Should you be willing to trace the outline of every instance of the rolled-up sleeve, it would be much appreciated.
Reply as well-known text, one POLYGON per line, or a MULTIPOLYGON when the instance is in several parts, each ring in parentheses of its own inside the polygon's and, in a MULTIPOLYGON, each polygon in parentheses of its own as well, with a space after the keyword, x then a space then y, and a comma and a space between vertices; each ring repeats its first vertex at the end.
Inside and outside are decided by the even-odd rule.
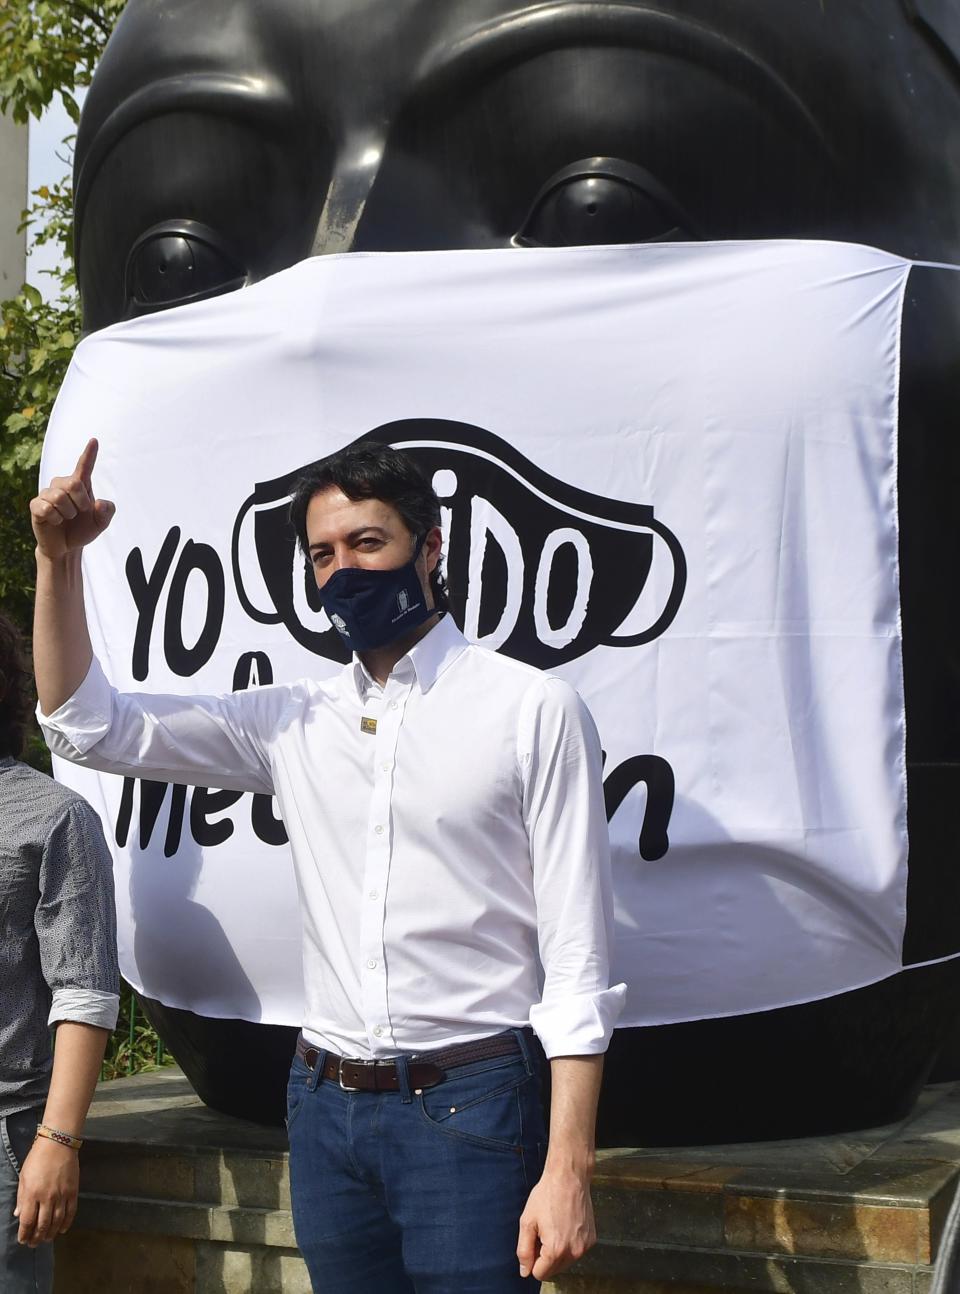
POLYGON ((37 706, 37 718, 51 751, 67 759, 85 754, 109 734, 113 720, 113 690, 95 656, 84 679, 74 694, 48 716, 37 706))
POLYGON ((49 715, 37 709, 37 718, 52 753, 67 760, 102 771, 155 780, 267 794, 274 793, 268 741, 290 699, 291 688, 275 685, 217 696, 122 693, 111 686, 96 658, 75 694, 49 715))
POLYGON ((539 947, 545 977, 541 1000, 531 1008, 530 1021, 548 1057, 604 1053, 625 999, 626 985, 609 986, 609 950, 614 926, 608 831, 604 807, 600 742, 592 718, 576 692, 560 680, 545 677, 529 698, 520 719, 520 764, 525 771, 524 818, 531 849, 539 947))
POLYGON ((87 990, 62 988, 54 991, 47 1023, 51 1026, 64 1022, 84 1023, 111 1031, 116 1027, 119 1011, 119 994, 87 990))
POLYGON ((42 973, 52 995, 49 1024, 71 1021, 112 1029, 116 1023, 119 1001, 119 984, 112 862, 96 812, 79 799, 70 804, 51 829, 44 844, 39 875, 40 896, 34 916, 42 973))

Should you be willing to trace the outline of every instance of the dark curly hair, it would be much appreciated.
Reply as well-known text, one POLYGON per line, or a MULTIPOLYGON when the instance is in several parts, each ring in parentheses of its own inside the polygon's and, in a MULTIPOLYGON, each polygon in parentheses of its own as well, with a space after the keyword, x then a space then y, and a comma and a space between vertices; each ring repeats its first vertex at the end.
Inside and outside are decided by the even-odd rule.
POLYGON ((27 726, 32 707, 30 687, 31 677, 24 662, 24 650, 21 635, 11 620, 0 611, 0 757, 14 756, 18 758, 23 752, 27 726))
MULTIPOLYGON (((409 454, 372 441, 359 441, 309 466, 298 482, 290 506, 290 517, 302 552, 308 557, 308 538, 306 532, 306 514, 311 498, 330 488, 338 488, 351 500, 375 498, 393 506, 410 532, 420 540, 433 528, 441 525, 440 502, 432 486, 409 454)), ((429 579, 436 609, 443 610, 448 606, 447 590, 441 564, 439 560, 429 579)))

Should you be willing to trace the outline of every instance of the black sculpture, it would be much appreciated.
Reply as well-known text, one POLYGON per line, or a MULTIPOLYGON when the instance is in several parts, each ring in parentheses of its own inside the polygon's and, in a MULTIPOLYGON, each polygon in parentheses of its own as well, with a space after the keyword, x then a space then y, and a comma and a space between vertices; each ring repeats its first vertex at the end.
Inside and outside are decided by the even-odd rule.
MULTIPOLYGON (((524 8, 490 0, 130 0, 84 105, 76 158, 77 249, 86 329, 241 286, 314 254, 364 250, 783 237, 828 238, 869 243, 909 257, 960 262, 960 11, 947 0, 831 0, 647 0, 643 3, 564 0, 524 8)), ((887 1121, 905 1114, 924 1081, 960 1003, 957 962, 947 962, 819 1003, 733 1019, 617 1032, 609 1060, 600 1131, 607 1144, 696 1142, 802 1134, 887 1121)), ((957 566, 960 533, 951 508, 960 466, 950 423, 960 384, 960 289, 951 276, 914 270, 905 320, 901 428, 902 585, 909 752, 910 904, 905 961, 930 961, 958 950, 957 831, 951 810, 960 790, 960 663, 951 596, 940 580, 957 566)), ((278 1116, 293 1031, 199 1018, 152 1003, 147 1007, 205 1101, 255 1119, 278 1116), (236 1064, 238 1044, 259 1069, 236 1064)))

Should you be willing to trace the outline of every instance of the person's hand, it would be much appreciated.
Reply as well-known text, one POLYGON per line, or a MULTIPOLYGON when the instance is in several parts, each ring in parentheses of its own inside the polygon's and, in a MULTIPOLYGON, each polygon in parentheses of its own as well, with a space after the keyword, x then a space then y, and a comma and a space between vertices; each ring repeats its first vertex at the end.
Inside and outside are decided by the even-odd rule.
POLYGON ((93 439, 87 443, 71 476, 57 477, 30 502, 31 521, 39 553, 52 561, 59 561, 72 551, 77 551, 96 538, 109 524, 116 510, 113 503, 95 496, 92 484, 92 474, 98 451, 97 441, 93 439))
POLYGON ((14 1215, 19 1221, 18 1241, 32 1248, 43 1242, 51 1241, 68 1230, 76 1213, 79 1184, 79 1161, 77 1151, 46 1138, 37 1138, 23 1164, 20 1175, 17 1202, 14 1215))
POLYGON ((517 1254, 522 1278, 532 1274, 535 1279, 542 1281, 563 1271, 584 1255, 596 1243, 596 1231, 588 1178, 570 1169, 553 1171, 547 1170, 531 1192, 521 1218, 517 1254))

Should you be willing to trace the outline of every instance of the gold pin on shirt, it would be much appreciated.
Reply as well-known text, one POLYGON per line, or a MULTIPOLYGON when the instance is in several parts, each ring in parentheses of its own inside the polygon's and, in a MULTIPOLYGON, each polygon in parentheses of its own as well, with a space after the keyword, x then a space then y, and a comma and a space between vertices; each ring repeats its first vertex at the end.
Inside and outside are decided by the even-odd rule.
POLYGON ((377 719, 366 717, 362 717, 360 727, 362 733, 376 735, 377 729, 377 719))

